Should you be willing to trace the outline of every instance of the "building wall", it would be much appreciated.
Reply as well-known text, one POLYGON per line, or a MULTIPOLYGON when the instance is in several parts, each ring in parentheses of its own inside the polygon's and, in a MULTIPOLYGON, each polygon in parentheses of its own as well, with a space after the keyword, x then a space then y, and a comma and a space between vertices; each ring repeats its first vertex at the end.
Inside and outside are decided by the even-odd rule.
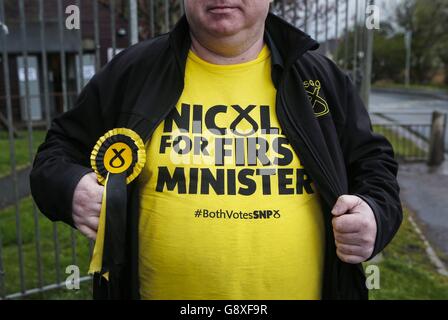
MULTIPOLYGON (((81 29, 83 48, 83 54, 95 54, 95 19, 97 18, 99 30, 100 66, 107 64, 107 49, 112 46, 111 13, 108 1, 98 1, 98 17, 94 16, 94 1, 81 0, 80 5, 81 29)), ((24 0, 25 8, 27 34, 27 54, 37 56, 39 61, 39 71, 41 92, 43 95, 42 59, 40 48, 39 4, 38 0, 24 0)), ((51 26, 53 30, 59 21, 57 0, 43 0, 46 40, 51 44, 57 43, 58 50, 52 49, 47 51, 48 71, 60 69, 60 51, 59 28, 56 34, 48 32, 51 26)), ((22 119, 21 115, 19 95, 19 83, 17 65, 17 56, 22 55, 21 49, 10 53, 11 47, 6 49, 8 54, 11 92, 11 100, 13 108, 14 119, 19 125, 22 119)), ((9 42, 14 35, 13 41, 22 43, 21 38, 19 1, 5 0, 5 23, 9 29, 9 42)), ((128 29, 128 21, 121 12, 124 8, 125 1, 116 0, 116 25, 115 32, 117 48, 127 48, 129 41, 127 35, 119 37, 116 32, 120 28, 128 29)), ((62 92, 61 75, 57 74, 55 78, 54 91, 49 93, 54 102, 52 118, 58 113, 62 112, 62 92)), ((69 46, 65 43, 64 50, 66 61, 66 73, 69 72, 70 67, 79 51, 79 40, 75 46, 69 46)), ((3 67, 3 61, 1 61, 0 80, 0 110, 6 117, 5 82, 3 67)), ((64 9, 77 1, 62 0, 63 7, 63 27, 67 16, 64 9)), ((68 42, 67 32, 74 32, 78 38, 78 30, 65 30, 64 36, 68 42)), ((72 85, 70 94, 74 100, 77 92, 72 85)), ((44 108, 42 100, 42 110, 44 108)))

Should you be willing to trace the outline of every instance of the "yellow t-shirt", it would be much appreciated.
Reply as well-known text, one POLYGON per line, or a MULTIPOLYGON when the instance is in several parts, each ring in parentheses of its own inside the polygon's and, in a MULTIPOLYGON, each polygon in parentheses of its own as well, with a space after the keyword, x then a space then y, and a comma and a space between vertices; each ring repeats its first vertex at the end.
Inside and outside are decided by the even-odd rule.
POLYGON ((157 128, 147 146, 147 163, 140 178, 139 265, 140 291, 142 299, 319 299, 321 295, 324 251, 324 226, 319 200, 312 182, 280 128, 275 110, 276 91, 271 79, 271 62, 269 49, 265 46, 256 60, 236 65, 213 65, 201 59, 191 51, 188 56, 185 75, 185 88, 175 110, 157 128))

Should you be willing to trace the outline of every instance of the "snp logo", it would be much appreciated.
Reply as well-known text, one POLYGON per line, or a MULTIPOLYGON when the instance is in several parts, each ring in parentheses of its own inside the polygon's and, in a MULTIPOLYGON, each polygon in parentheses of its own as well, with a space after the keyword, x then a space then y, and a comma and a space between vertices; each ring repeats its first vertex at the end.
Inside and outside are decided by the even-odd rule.
POLYGON ((321 90, 322 86, 319 80, 308 80, 303 83, 305 91, 307 94, 315 115, 316 117, 320 117, 329 113, 329 107, 325 99, 321 95, 321 90))

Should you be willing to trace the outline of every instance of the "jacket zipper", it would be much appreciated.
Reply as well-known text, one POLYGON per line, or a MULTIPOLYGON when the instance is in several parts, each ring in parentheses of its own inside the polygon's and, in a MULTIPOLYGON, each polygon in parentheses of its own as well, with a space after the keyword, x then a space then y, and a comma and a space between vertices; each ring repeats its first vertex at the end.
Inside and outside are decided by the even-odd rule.
MULTIPOLYGON (((279 89, 280 98, 283 108, 293 127, 304 142, 310 153, 312 157, 315 161, 318 167, 323 173, 326 179, 331 191, 333 192, 336 197, 340 195, 336 190, 335 186, 333 185, 332 180, 328 172, 326 167, 318 156, 312 144, 309 140, 301 127, 294 122, 290 112, 288 109, 283 92, 283 88, 282 84, 283 80, 282 78, 279 89)), ((330 291, 326 293, 322 292, 322 294, 331 295, 331 289, 326 289, 330 291)), ((337 287, 332 289, 337 291, 339 296, 339 290, 337 287)), ((328 205, 330 208, 335 204, 328 203, 328 205)), ((336 274, 332 276, 337 277, 340 277, 336 274)), ((328 238, 326 235, 326 242, 328 242, 328 238)), ((328 259, 327 253, 325 259, 328 259)), ((324 285, 323 287, 329 287, 324 285)), ((331 262, 328 263, 331 264, 331 262)))
POLYGON ((292 125, 306 145, 317 164, 319 168, 323 173, 326 178, 332 192, 337 196, 339 196, 339 192, 337 192, 337 189, 333 183, 325 165, 323 164, 321 160, 317 155, 313 145, 311 143, 307 137, 304 133, 302 128, 290 119, 293 119, 288 109, 283 92, 283 87, 281 82, 280 84, 280 98, 284 109, 286 113, 289 118, 292 125))
MULTIPOLYGON (((334 195, 339 196, 340 194, 335 186, 332 182, 332 180, 328 172, 326 167, 321 160, 317 155, 313 145, 311 143, 307 137, 304 133, 302 128, 297 125, 294 121, 290 121, 308 148, 312 156, 317 163, 319 168, 324 174, 329 184, 330 188, 334 195)), ((284 80, 282 76, 279 86, 280 98, 284 109, 287 115, 290 119, 293 119, 288 109, 283 92, 284 88, 283 84, 284 80)), ((308 42, 308 43, 304 45, 298 56, 301 56, 313 46, 312 40, 308 42)), ((284 71, 292 67, 288 64, 284 71)))

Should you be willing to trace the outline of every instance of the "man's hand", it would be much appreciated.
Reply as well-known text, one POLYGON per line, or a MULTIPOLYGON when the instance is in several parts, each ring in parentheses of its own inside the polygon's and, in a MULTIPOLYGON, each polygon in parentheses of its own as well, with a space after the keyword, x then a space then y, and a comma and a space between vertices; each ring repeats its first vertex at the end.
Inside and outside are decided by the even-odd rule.
POLYGON ((90 173, 82 177, 75 189, 73 198, 72 209, 72 214, 75 227, 84 235, 90 239, 95 240, 99 222, 99 218, 104 187, 99 184, 95 173, 90 173))
POLYGON ((334 217, 332 222, 338 256, 343 262, 354 264, 360 263, 365 261, 372 255, 374 248, 377 230, 376 220, 373 211, 367 203, 359 197, 350 195, 344 195, 339 197, 335 205, 332 210, 334 217))

